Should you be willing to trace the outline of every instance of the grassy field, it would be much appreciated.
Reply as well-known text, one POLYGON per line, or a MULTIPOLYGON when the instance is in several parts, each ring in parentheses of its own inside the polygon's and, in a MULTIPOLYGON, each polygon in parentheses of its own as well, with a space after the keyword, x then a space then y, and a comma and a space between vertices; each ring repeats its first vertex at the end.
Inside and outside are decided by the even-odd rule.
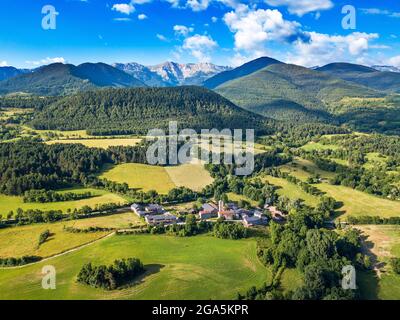
POLYGON ((198 191, 213 181, 209 174, 201 164, 187 164, 171 167, 154 166, 134 163, 127 163, 113 166, 105 170, 101 177, 121 183, 126 182, 131 188, 135 188, 144 191, 155 190, 161 194, 165 194, 175 187, 180 186, 184 186, 194 190, 198 191))
MULTIPOLYGON (((340 218, 347 215, 366 215, 387 217, 394 216, 398 216, 400 211, 400 202, 381 198, 343 186, 330 185, 330 184, 324 182, 314 186, 319 189, 343 204, 343 205, 339 210, 341 214, 340 218)), ((310 161, 302 159, 295 159, 294 164, 290 164, 280 167, 282 171, 288 172, 292 175, 304 181, 311 175, 315 173, 319 174, 324 178, 329 178, 333 176, 333 173, 324 171, 319 169, 310 161)))
POLYGON ((177 186, 183 186, 191 189, 195 191, 200 191, 207 185, 211 184, 213 181, 213 179, 203 165, 199 164, 185 164, 177 166, 165 167, 165 169, 168 174, 173 182, 177 186))
POLYGON ((69 192, 82 193, 88 191, 92 193, 93 197, 74 201, 69 201, 45 203, 23 203, 23 197, 19 196, 11 196, 0 194, 0 213, 5 217, 9 211, 13 210, 15 214, 16 209, 20 208, 24 210, 31 209, 39 209, 44 211, 53 210, 61 210, 65 213, 67 209, 79 209, 86 205, 94 208, 96 204, 117 203, 126 203, 126 200, 120 196, 106 191, 96 189, 86 188, 75 188, 71 189, 67 189, 60 192, 69 192))
POLYGON ((248 202, 253 206, 257 206, 258 204, 258 202, 250 199, 245 196, 236 194, 234 193, 227 193, 228 199, 231 201, 237 202, 241 200, 243 200, 248 202))
POLYGON ((26 255, 34 255, 44 257, 51 256, 100 238, 111 232, 81 233, 69 233, 64 230, 64 226, 82 229, 90 227, 96 227, 122 229, 145 224, 135 215, 131 212, 124 213, 92 218, 68 221, 64 221, 48 224, 36 224, 6 228, 0 230, 0 257, 18 257, 26 255), (40 234, 45 230, 49 230, 51 234, 50 238, 38 248, 37 245, 40 234))
POLYGON ((141 142, 143 140, 139 138, 113 138, 111 139, 70 139, 54 140, 48 141, 45 143, 50 144, 54 144, 61 143, 68 144, 66 143, 78 144, 82 144, 88 147, 93 148, 101 148, 106 149, 110 147, 111 146, 134 146, 141 142))
POLYGON ((366 236, 365 244, 365 250, 372 256, 372 260, 377 262, 376 263, 378 270, 377 274, 371 273, 362 275, 362 288, 367 294, 367 298, 384 299, 400 299, 400 275, 394 274, 388 262, 390 257, 396 257, 400 258, 400 226, 374 225, 369 225, 367 226, 357 226, 358 229, 362 231, 364 236, 366 236))
POLYGON ((284 196, 292 200, 299 199, 303 199, 306 205, 315 207, 319 202, 318 197, 309 194, 305 192, 298 186, 294 184, 289 182, 285 179, 272 177, 273 176, 267 176, 263 177, 263 181, 267 181, 269 183, 280 187, 277 192, 279 195, 284 196))
POLYGON ((199 236, 184 238, 155 235, 140 235, 136 236, 114 236, 100 241, 77 251, 34 265, 10 270, 0 269, 0 299, 234 299, 237 292, 246 292, 252 285, 260 286, 270 278, 270 273, 258 260, 256 254, 256 244, 254 240, 224 240, 206 236, 199 236), (95 264, 108 264, 118 258, 136 257, 142 260, 148 272, 145 276, 139 279, 136 286, 110 292, 85 286, 77 283, 75 279, 83 263, 91 262, 95 264), (57 270, 57 290, 42 290, 41 285, 41 270, 43 266, 52 264, 57 270))
POLYGON ((168 191, 175 187, 175 185, 166 171, 164 167, 147 165, 134 163, 127 163, 114 166, 104 172, 100 177, 113 181, 121 183, 128 183, 129 187, 144 191, 155 190, 162 194, 168 193, 168 191))

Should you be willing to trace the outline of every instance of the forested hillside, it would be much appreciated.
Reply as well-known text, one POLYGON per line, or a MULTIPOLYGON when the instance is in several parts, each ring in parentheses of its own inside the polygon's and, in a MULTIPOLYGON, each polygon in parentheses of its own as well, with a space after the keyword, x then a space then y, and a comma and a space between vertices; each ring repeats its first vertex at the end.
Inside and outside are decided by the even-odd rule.
POLYGON ((79 93, 62 99, 46 107, 40 112, 35 114, 32 124, 36 129, 50 129, 73 130, 83 129, 116 130, 128 130, 140 132, 145 132, 151 128, 166 128, 171 120, 178 121, 179 126, 197 129, 208 128, 253 128, 261 130, 265 129, 263 117, 257 115, 241 109, 223 97, 205 88, 190 87, 158 88, 108 89, 79 93))
POLYGON ((229 81, 217 87, 216 91, 238 105, 252 111, 278 119, 312 121, 318 120, 333 121, 333 119, 329 113, 331 105, 345 97, 378 97, 383 95, 373 90, 315 71, 299 66, 284 64, 273 64, 249 75, 232 81, 229 81))
POLYGON ((0 94, 4 94, 16 92, 32 93, 39 95, 65 95, 98 87, 110 86, 125 87, 145 86, 143 83, 124 72, 108 65, 101 63, 94 64, 87 63, 77 66, 69 64, 55 63, 38 69, 31 73, 23 74, 17 76, 0 82, 0 94))
POLYGON ((346 63, 332 63, 317 69, 318 71, 349 81, 375 89, 389 92, 400 93, 400 73, 394 72, 382 71, 378 71, 375 69, 359 65, 352 64, 346 63))

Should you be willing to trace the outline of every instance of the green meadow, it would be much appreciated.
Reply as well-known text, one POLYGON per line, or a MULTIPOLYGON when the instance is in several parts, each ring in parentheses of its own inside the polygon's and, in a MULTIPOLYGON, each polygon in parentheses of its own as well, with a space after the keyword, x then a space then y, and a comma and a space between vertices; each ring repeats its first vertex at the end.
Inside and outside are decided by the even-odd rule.
POLYGON ((89 188, 71 188, 59 192, 72 192, 76 193, 91 192, 93 197, 74 201, 53 202, 45 203, 23 203, 23 196, 11 196, 0 194, 0 212, 4 219, 11 210, 15 212, 19 207, 24 210, 33 209, 38 209, 43 211, 54 210, 61 210, 65 213, 69 209, 79 209, 86 205, 94 208, 96 204, 119 203, 126 203, 126 200, 120 196, 107 191, 89 188))
POLYGON ((160 235, 133 235, 131 236, 112 236, 73 252, 36 264, 14 269, 0 269, 0 299, 149 299, 153 300, 160 299, 234 299, 237 292, 244 292, 254 285, 259 286, 271 278, 271 274, 259 261, 256 254, 256 243, 254 239, 238 240, 223 240, 208 236, 199 236, 184 238, 160 235), (85 286, 76 282, 76 276, 83 264, 90 262, 94 264, 110 264, 114 259, 137 257, 143 262, 147 271, 145 275, 137 279, 136 285, 118 290, 112 291, 106 291, 85 286), (57 290, 42 290, 41 285, 41 270, 44 265, 52 265, 56 268, 57 276, 57 290))

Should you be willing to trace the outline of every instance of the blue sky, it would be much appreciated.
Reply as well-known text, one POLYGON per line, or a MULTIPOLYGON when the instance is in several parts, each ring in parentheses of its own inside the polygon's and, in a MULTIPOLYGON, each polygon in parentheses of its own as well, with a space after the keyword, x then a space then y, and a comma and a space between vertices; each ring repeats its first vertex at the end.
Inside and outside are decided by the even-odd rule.
POLYGON ((0 65, 9 65, 28 68, 59 61, 77 64, 84 62, 137 62, 147 65, 155 64, 168 60, 180 62, 211 62, 222 65, 237 65, 259 56, 266 55, 288 62, 308 66, 321 65, 335 61, 347 61, 369 65, 380 64, 400 65, 400 2, 391 0, 255 0, 248 1, 232 0, 46 0, 1 0, 0 5, 0 65), (44 5, 53 5, 58 13, 55 30, 44 30, 41 25, 43 16, 41 12, 44 5), (342 29, 342 8, 346 5, 353 5, 356 10, 356 30, 342 29))

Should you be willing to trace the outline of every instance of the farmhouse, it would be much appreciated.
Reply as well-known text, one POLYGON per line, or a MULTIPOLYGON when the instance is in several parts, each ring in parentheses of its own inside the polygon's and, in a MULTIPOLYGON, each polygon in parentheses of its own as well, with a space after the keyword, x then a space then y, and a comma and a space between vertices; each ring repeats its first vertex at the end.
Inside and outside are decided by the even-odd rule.
POLYGON ((145 217, 145 221, 150 225, 164 225, 173 224, 177 223, 178 218, 176 216, 169 213, 163 213, 165 214, 157 215, 148 215, 145 217))
POLYGON ((163 207, 157 204, 150 204, 146 206, 143 206, 135 203, 131 205, 131 209, 137 216, 142 217, 146 216, 147 215, 152 215, 163 214, 165 211, 163 207))
POLYGON ((244 216, 243 219, 243 223, 245 227, 248 227, 256 225, 263 225, 267 224, 268 220, 267 218, 263 217, 258 217, 254 215, 255 216, 249 217, 251 216, 244 216))
POLYGON ((199 215, 200 219, 208 219, 212 218, 217 217, 218 213, 218 207, 213 203, 207 203, 203 204, 200 213, 199 211, 199 215))

